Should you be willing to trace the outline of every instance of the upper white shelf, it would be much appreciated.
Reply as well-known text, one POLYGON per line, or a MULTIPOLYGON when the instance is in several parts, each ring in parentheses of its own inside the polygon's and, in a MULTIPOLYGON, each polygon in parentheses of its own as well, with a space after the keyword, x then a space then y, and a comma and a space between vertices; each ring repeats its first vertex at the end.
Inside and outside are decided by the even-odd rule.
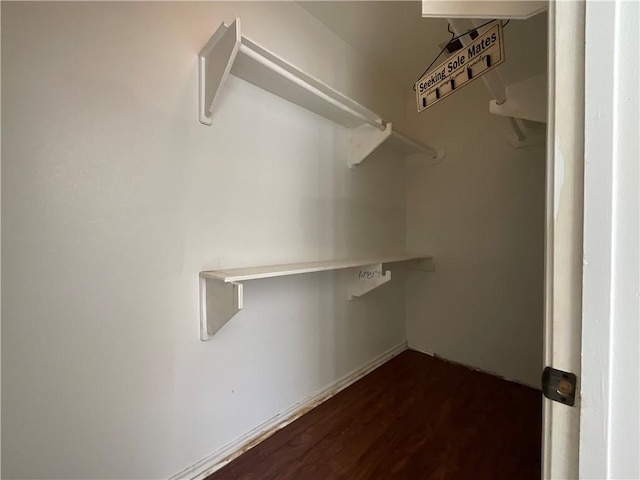
MULTIPOLYGON (((215 108, 223 86, 230 73, 282 98, 352 130, 352 138, 349 157, 349 166, 356 166, 392 135, 391 123, 384 121, 380 116, 321 81, 307 74, 285 60, 242 35, 240 18, 236 18, 231 25, 222 24, 203 48, 199 55, 199 114, 200 122, 206 125, 212 125, 215 108)), ((394 131, 395 140, 406 143, 413 153, 422 153, 434 159, 444 158, 444 152, 408 139, 403 135, 398 136, 394 131)))
POLYGON ((391 273, 389 269, 391 265, 403 264, 410 269, 429 271, 434 271, 433 258, 429 256, 400 256, 363 259, 251 267, 226 270, 206 271, 200 272, 200 331, 202 340, 208 340, 234 316, 243 308, 243 281, 344 269, 353 269, 349 288, 348 299, 359 297, 391 280, 391 273))
POLYGON ((498 104, 495 99, 490 101, 490 112, 494 114, 533 121, 543 123, 547 123, 547 78, 545 73, 507 86, 505 89, 505 95, 506 99, 502 104, 498 104))

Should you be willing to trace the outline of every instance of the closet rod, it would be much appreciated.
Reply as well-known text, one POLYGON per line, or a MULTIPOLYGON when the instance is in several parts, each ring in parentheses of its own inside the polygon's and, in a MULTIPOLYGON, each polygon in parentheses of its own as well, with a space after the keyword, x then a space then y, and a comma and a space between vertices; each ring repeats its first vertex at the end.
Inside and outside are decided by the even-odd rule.
POLYGON ((444 155, 443 153, 430 146, 419 143, 406 136, 396 130, 392 132, 392 136, 397 136, 400 140, 409 146, 413 148, 418 152, 423 151, 427 153, 436 159, 440 160, 444 155), (442 155, 442 157, 439 156, 442 155))
POLYGON ((381 119, 381 123, 374 120, 353 109, 342 103, 316 88, 297 76, 271 61, 267 58, 241 42, 240 47, 240 52, 246 55, 255 61, 311 93, 320 98, 324 101, 336 107, 381 131, 386 130, 386 122, 381 119))
POLYGON ((513 117, 508 117, 515 135, 518 140, 522 142, 526 140, 526 134, 524 133, 524 129, 522 125, 520 120, 513 117))

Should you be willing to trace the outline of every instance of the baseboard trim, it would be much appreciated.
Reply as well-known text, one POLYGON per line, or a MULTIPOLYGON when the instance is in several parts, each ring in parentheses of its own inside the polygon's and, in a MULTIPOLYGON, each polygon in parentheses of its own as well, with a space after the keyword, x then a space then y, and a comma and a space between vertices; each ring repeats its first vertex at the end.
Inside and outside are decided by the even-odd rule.
POLYGON ((262 441, 288 425, 307 412, 324 402, 402 352, 409 348, 406 342, 396 346, 373 359, 363 366, 351 372, 302 401, 280 413, 233 441, 194 464, 174 475, 168 480, 201 480, 207 477, 262 441))
POLYGON ((452 364, 462 366, 471 370, 476 371, 490 375, 512 383, 514 383, 538 390, 541 390, 540 385, 533 385, 519 380, 506 377, 495 372, 479 368, 447 358, 410 343, 407 343, 407 348, 445 361, 452 364))
POLYGON ((411 350, 426 354, 435 358, 436 354, 411 343, 407 343, 407 348, 411 350))

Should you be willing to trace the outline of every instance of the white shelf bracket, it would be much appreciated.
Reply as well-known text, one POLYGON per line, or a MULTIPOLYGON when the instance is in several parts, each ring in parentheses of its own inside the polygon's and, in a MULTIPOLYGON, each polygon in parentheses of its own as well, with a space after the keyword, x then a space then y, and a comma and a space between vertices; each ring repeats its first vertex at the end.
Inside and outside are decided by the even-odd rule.
POLYGON ((351 130, 351 134, 349 150, 349 167, 354 168, 361 163, 375 150, 390 137, 392 130, 392 123, 387 123, 384 130, 380 130, 369 125, 363 125, 351 130))
POLYGON ((241 44, 240 19, 238 18, 229 26, 222 24, 199 53, 198 64, 199 92, 199 121, 206 125, 212 125, 212 113, 221 90, 231 70, 241 44))
POLYGON ((367 265, 353 270, 353 276, 350 288, 349 296, 349 300, 359 297, 375 289, 391 280, 391 272, 384 269, 383 264, 379 263, 377 264, 367 265))
POLYGON ((207 341, 243 308, 243 283, 227 282, 214 278, 208 278, 204 272, 200 274, 200 336, 202 341, 207 341))

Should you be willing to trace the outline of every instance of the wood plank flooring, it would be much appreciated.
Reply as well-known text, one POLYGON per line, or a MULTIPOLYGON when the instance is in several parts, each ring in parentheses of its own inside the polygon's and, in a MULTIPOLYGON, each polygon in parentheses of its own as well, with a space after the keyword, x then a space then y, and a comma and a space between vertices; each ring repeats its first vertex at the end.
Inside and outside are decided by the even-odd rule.
POLYGON ((210 476, 206 480, 249 480, 290 479, 294 480, 423 479, 539 479, 541 472, 541 392, 413 351, 405 351, 348 388, 306 414, 210 476))

